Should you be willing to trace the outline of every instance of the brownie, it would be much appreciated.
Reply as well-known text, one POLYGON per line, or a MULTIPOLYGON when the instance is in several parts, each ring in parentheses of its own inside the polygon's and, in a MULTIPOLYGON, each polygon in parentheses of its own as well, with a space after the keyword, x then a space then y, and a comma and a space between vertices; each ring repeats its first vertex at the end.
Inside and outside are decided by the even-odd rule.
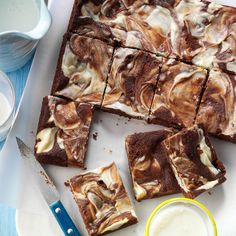
POLYGON ((95 170, 87 172, 74 177, 69 180, 69 184, 85 224, 89 235, 92 236, 102 235, 125 227, 137 223, 137 218, 134 210, 117 169, 116 165, 113 163, 109 165, 95 170))
POLYGON ((157 131, 141 133, 137 133, 127 136, 125 142, 128 161, 130 171, 136 200, 140 201, 144 199, 152 198, 177 193, 181 191, 176 180, 165 154, 162 150, 161 142, 168 137, 174 134, 173 130, 164 129, 157 131))
POLYGON ((131 117, 142 118, 147 119, 152 101, 159 72, 159 67, 161 63, 162 59, 153 54, 135 49, 131 49, 119 48, 115 50, 113 61, 110 72, 103 102, 102 103, 102 108, 105 110, 116 113, 125 115, 131 117))
POLYGON ((151 111, 149 119, 150 123, 158 124, 178 128, 187 127, 193 125, 196 112, 200 99, 201 92, 204 84, 205 84, 207 75, 207 71, 206 70, 196 66, 183 63, 173 59, 168 59, 163 65, 157 85, 156 90, 151 108, 151 111))
POLYGON ((195 1, 181 0, 175 7, 175 11, 178 18, 179 25, 181 26, 181 35, 178 39, 181 46, 179 55, 184 60, 192 61, 194 64, 209 68, 216 67, 223 69, 230 72, 236 73, 236 26, 235 28, 236 20, 236 8, 221 5, 213 2, 201 0, 195 1))
POLYGON ((35 149, 35 155, 38 161, 44 164, 48 164, 64 166, 75 166, 84 168, 85 160, 90 129, 93 113, 93 106, 89 104, 75 102, 64 99, 51 96, 46 96, 43 100, 36 138, 35 149))
POLYGON ((236 107, 235 98, 236 94, 235 90, 236 84, 236 75, 229 74, 225 73, 218 69, 211 69, 206 87, 203 95, 198 113, 196 119, 196 123, 203 125, 208 132, 220 138, 236 143, 236 107))
POLYGON ((61 51, 58 61, 57 68, 52 89, 52 95, 64 97, 80 102, 85 102, 94 104, 100 106, 105 88, 113 52, 113 47, 100 40, 69 33, 64 36, 64 39, 62 44, 61 51))
MULTIPOLYGON (((175 22, 175 18, 167 8, 162 8, 152 3, 145 3, 138 1, 140 4, 134 4, 134 6, 126 1, 116 0, 106 0, 96 1, 91 0, 87 1, 76 1, 74 7, 69 26, 69 31, 79 33, 77 34, 98 38, 104 41, 125 47, 135 48, 144 50, 155 53, 161 53, 165 55, 170 54, 172 48, 171 43, 171 29, 174 28, 175 22), (132 5, 131 9, 127 9, 125 5, 132 5)), ((172 39, 173 42, 176 39, 172 39)))
POLYGON ((194 125, 194 126, 184 129, 178 133, 166 139, 162 143, 163 149, 164 149, 168 158, 170 165, 181 188, 185 197, 194 198, 203 192, 209 190, 215 186, 221 184, 226 180, 225 175, 225 169, 221 161, 217 157, 214 149, 210 142, 208 137, 204 130, 201 126, 194 125))

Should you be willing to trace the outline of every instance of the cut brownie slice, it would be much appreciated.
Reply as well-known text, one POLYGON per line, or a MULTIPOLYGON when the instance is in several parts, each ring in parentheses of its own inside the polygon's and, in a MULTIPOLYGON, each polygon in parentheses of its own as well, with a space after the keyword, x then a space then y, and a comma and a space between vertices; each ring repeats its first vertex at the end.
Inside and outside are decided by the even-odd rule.
POLYGON ((196 114, 196 110, 200 99, 201 92, 206 80, 207 74, 206 70, 196 66, 187 64, 177 61, 173 59, 169 59, 164 64, 161 71, 153 101, 151 109, 150 117, 149 122, 177 128, 183 127, 187 127, 193 125, 196 114))
POLYGON ((37 160, 44 164, 53 164, 63 166, 73 166, 84 167, 85 158, 90 128, 92 119, 93 111, 92 105, 88 104, 75 102, 51 96, 46 96, 43 100, 41 113, 39 121, 35 147, 35 153, 37 160))
POLYGON ((127 136, 126 141, 125 141, 128 160, 133 186, 134 191, 136 200, 140 201, 144 199, 159 197, 165 195, 172 194, 180 192, 180 188, 177 182, 168 162, 167 158, 162 150, 161 142, 168 137, 169 137, 175 133, 171 130, 164 129, 164 130, 142 133, 137 133, 127 136))
POLYGON ((58 62, 57 69, 54 80, 52 90, 53 95, 61 96, 81 102, 87 102, 98 105, 101 105, 102 97, 105 89, 107 76, 109 71, 113 52, 113 47, 97 39, 81 36, 77 34, 65 34, 58 62))
POLYGON ((108 81, 102 106, 104 110, 112 111, 115 113, 122 114, 130 117, 147 118, 153 97, 158 76, 159 72, 159 65, 161 64, 162 58, 158 57, 153 54, 135 49, 118 48, 115 52, 111 69, 111 73, 109 74, 108 81))
POLYGON ((118 172, 116 165, 113 163, 110 165, 76 176, 69 180, 69 182, 71 189, 80 211, 88 232, 90 236, 102 235, 119 229, 137 223, 137 218, 130 200, 125 189, 121 178, 118 172))
POLYGON ((236 143, 236 106, 235 99, 236 93, 235 89, 236 81, 236 76, 231 74, 227 74, 218 69, 211 69, 209 76, 200 106, 196 120, 196 123, 202 124, 208 132, 214 135, 232 142, 236 143))
POLYGON ((181 37, 178 38, 180 46, 180 57, 184 60, 192 61, 194 64, 209 68, 216 67, 235 73, 236 73, 236 21, 236 8, 225 6, 209 1, 200 0, 194 1, 181 0, 176 3, 175 10, 181 31, 181 37))
POLYGON ((181 188, 185 196, 190 198, 194 198, 201 193, 210 189, 217 185, 222 183, 226 180, 225 175, 225 169, 221 161, 217 159, 216 154, 206 134, 202 128, 195 125, 191 127, 186 129, 185 129, 171 137, 163 141, 162 145, 168 157, 170 165, 181 188))
POLYGON ((120 45, 124 47, 128 47, 140 49, 156 53, 161 53, 167 55, 172 51, 172 42, 177 42, 175 33, 180 31, 171 29, 177 29, 175 18, 169 9, 159 6, 155 3, 151 3, 133 4, 136 6, 131 9, 126 9, 126 8, 121 0, 106 0, 96 1, 92 0, 86 1, 77 1, 75 3, 69 26, 69 31, 75 32, 81 35, 89 36, 120 45))

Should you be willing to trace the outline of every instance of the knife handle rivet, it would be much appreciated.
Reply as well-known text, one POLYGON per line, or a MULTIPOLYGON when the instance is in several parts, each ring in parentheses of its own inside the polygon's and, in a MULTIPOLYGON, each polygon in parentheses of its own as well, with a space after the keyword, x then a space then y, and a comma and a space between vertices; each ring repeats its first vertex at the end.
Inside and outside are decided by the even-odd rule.
POLYGON ((61 209, 60 208, 56 208, 55 211, 57 214, 61 212, 61 209))
POLYGON ((72 229, 68 229, 67 232, 69 234, 73 234, 73 230, 72 229))

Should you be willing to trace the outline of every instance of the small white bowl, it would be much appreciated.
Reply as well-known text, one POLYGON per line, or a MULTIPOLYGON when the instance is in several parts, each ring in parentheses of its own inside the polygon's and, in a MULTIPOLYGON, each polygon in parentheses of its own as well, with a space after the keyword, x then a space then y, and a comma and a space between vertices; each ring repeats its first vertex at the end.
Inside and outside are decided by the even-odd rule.
POLYGON ((6 137, 13 123, 15 114, 15 92, 13 86, 11 82, 8 78, 7 75, 0 71, 0 92, 6 99, 9 104, 10 108, 10 110, 9 114, 3 122, 3 124, 1 121, 0 128, 0 141, 3 141, 6 137))
MULTIPOLYGON (((171 210, 169 212, 173 213, 177 213, 172 216, 174 217, 179 217, 179 212, 175 211, 180 208, 178 207, 183 207, 194 213, 194 215, 198 216, 200 220, 200 222, 203 222, 205 229, 207 233, 207 236, 217 236, 217 229, 216 224, 212 215, 208 209, 202 204, 194 200, 186 198, 173 198, 166 201, 165 201, 156 207, 151 214, 147 222, 146 227, 145 236, 148 236, 153 235, 158 236, 158 224, 161 225, 160 228, 163 227, 161 216, 165 215, 166 217, 167 210, 171 210)), ((169 221, 170 223, 170 218, 168 218, 168 220, 164 223, 164 227, 168 227, 169 221)), ((191 225, 191 231, 192 229, 192 223, 191 225)), ((182 232, 181 235, 183 234, 182 232)))

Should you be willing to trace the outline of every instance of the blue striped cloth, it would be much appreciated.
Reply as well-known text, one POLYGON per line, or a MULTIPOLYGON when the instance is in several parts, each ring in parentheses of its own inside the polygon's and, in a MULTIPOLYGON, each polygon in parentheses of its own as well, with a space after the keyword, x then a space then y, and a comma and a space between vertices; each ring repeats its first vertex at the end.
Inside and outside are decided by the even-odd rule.
MULTIPOLYGON (((15 224, 15 209, 10 208, 6 206, 0 205, 0 236, 17 236, 17 234, 15 224)), ((16 102, 17 106, 18 106, 22 93, 25 87, 26 82, 30 68, 32 61, 31 59, 24 67, 14 72, 8 73, 7 74, 9 77, 14 87, 16 95, 16 102)), ((4 140, 3 142, 0 142, 0 150, 1 150, 4 144, 4 140)))

